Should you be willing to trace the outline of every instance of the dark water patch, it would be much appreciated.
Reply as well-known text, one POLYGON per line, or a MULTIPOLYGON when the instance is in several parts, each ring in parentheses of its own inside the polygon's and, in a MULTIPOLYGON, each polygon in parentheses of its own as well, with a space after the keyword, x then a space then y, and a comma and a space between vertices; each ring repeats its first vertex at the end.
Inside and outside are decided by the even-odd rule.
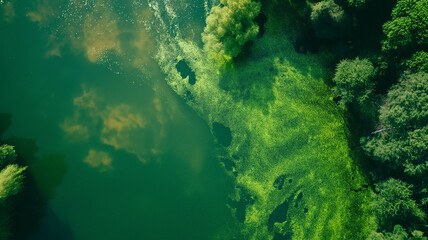
POLYGON ((52 199, 55 194, 55 188, 61 184, 63 177, 67 172, 67 166, 65 162, 65 155, 62 153, 55 153, 51 154, 45 155, 33 162, 29 164, 31 170, 39 187, 39 191, 45 199, 52 199))
POLYGON ((230 128, 225 126, 224 125, 217 122, 214 122, 212 126, 213 132, 214 137, 215 137, 219 144, 225 147, 226 147, 230 146, 232 139, 230 128))
POLYGON ((187 62, 183 59, 184 60, 180 60, 176 65, 176 68, 177 70, 180 74, 183 79, 187 77, 189 77, 189 81, 188 79, 189 84, 194 85, 196 82, 196 77, 194 72, 189 66, 187 62))
POLYGON ((295 207, 298 208, 299 204, 300 200, 301 201, 303 197, 303 192, 300 192, 297 197, 295 203, 295 207))
POLYGON ((283 174, 281 175, 275 179, 274 183, 273 184, 273 185, 276 189, 281 190, 283 189, 284 181, 285 183, 286 176, 287 175, 283 174))
POLYGON ((186 100, 192 102, 194 101, 194 98, 191 92, 190 91, 186 91, 184 95, 186 100))
POLYGON ((11 123, 11 114, 5 113, 0 113, 0 136, 10 127, 11 123))
POLYGON ((236 166, 235 162, 231 159, 227 158, 221 158, 220 160, 224 165, 225 169, 228 171, 235 172, 236 170, 236 166))
POLYGON ((284 202, 277 206, 273 212, 269 215, 268 224, 268 229, 271 230, 272 230, 275 222, 277 222, 281 223, 287 220, 287 215, 289 206, 293 199, 297 191, 297 190, 287 198, 284 202))
POLYGON ((51 208, 47 207, 45 211, 45 215, 41 223, 42 227, 31 237, 31 240, 74 240, 75 238, 72 232, 71 226, 66 222, 61 221, 51 208))
POLYGON ((286 221, 287 217, 288 208, 289 206, 289 202, 290 198, 286 200, 282 203, 283 204, 278 205, 274 211, 269 215, 268 226, 269 230, 272 230, 273 227, 275 222, 282 222, 286 221))
POLYGON ((246 188, 240 187, 239 188, 240 197, 239 201, 233 201, 229 204, 231 207, 236 209, 236 214, 235 216, 238 221, 243 223, 245 221, 246 209, 249 205, 252 205, 255 201, 254 197, 250 194, 246 188))

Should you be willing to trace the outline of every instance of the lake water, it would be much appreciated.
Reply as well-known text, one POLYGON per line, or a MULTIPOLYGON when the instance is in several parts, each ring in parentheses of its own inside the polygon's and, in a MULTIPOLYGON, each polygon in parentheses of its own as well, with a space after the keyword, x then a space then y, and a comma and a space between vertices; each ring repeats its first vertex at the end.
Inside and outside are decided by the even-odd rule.
MULTIPOLYGON (((8 139, 13 135, 20 139, 4 140, 16 144, 18 152, 25 152, 24 139, 33 139, 38 147, 34 157, 40 164, 30 164, 29 170, 46 203, 41 205, 35 221, 20 227, 20 238, 42 239, 210 239, 226 226, 231 213, 226 204, 227 196, 232 190, 232 181, 221 166, 216 156, 213 138, 206 123, 171 90, 152 57, 156 50, 150 30, 146 25, 152 16, 149 10, 147 1, 59 1, 41 0, 37 1, 1 1, 0 40, 0 112, 11 114, 11 125, 1 138, 8 139)), ((200 2, 201 13, 185 18, 193 20, 194 28, 189 30, 189 37, 199 36, 204 23, 204 5, 200 2)))
POLYGON ((201 41, 205 19, 216 0, 136 0, 130 1, 108 0, 0 0, 0 48, 0 130, 9 129, 1 135, 1 141, 15 146, 22 163, 29 166, 25 192, 15 198, 15 232, 18 239, 198 239, 362 239, 373 230, 370 189, 366 189, 367 179, 358 164, 357 155, 348 140, 350 136, 342 110, 334 103, 330 88, 324 81, 329 77, 327 64, 331 61, 331 55, 321 49, 316 55, 294 50, 300 23, 286 1, 264 1, 265 29, 245 52, 236 59, 232 68, 222 69, 209 59, 201 41))

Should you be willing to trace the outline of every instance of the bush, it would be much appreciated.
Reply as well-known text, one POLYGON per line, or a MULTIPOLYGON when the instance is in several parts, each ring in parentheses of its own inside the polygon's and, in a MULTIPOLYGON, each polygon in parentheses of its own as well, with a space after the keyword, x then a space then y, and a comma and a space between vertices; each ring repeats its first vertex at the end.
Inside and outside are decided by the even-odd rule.
POLYGON ((425 72, 428 73, 428 53, 424 51, 418 51, 411 56, 411 58, 404 62, 404 67, 405 65, 406 70, 410 71, 413 73, 421 72, 425 72))
POLYGON ((258 25, 253 21, 260 14, 260 3, 249 0, 221 0, 220 5, 212 8, 211 12, 206 21, 207 26, 206 26, 202 35, 202 39, 205 45, 204 47, 210 56, 216 60, 221 62, 225 61, 229 61, 240 53, 244 45, 249 41, 255 39, 258 33, 259 29, 258 25))
POLYGON ((336 97, 340 97, 339 105, 345 106, 350 103, 354 102, 360 105, 364 104, 372 97, 374 85, 373 78, 375 74, 375 70, 372 64, 369 60, 356 58, 355 60, 343 60, 337 65, 335 75, 333 79, 336 85, 333 89, 336 97))
POLYGON ((312 10, 311 12, 310 19, 314 26, 317 37, 327 39, 334 39, 341 35, 343 31, 343 23, 345 19, 345 14, 343 9, 332 0, 327 0, 316 3, 312 6, 312 10))
POLYGON ((383 228, 390 230, 397 224, 410 224, 416 222, 423 221, 425 217, 425 213, 421 210, 416 202, 412 198, 412 186, 406 183, 396 179, 391 178, 388 180, 377 184, 375 189, 377 193, 374 198, 373 205, 374 209, 379 225, 383 228))
POLYGON ((428 46, 428 0, 400 0, 394 8, 391 15, 392 19, 391 21, 387 22, 383 25, 383 30, 386 36, 386 39, 383 43, 382 49, 385 51, 391 51, 412 52, 416 50, 427 50, 428 46))

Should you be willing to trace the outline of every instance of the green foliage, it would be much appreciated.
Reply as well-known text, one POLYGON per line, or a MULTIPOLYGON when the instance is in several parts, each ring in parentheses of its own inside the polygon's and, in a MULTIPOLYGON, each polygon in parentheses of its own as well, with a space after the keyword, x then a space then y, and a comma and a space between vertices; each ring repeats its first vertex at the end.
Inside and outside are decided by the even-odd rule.
POLYGON ((17 194, 22 188, 24 173, 26 167, 21 167, 14 163, 16 160, 17 155, 16 154, 13 146, 7 145, 2 145, 0 148, 0 239, 9 239, 11 235, 10 232, 10 220, 11 210, 10 205, 8 201, 8 197, 17 194))
MULTIPOLYGON (((347 141, 348 134, 341 110, 334 102, 330 90, 323 80, 326 76, 323 59, 319 55, 301 54, 296 52, 288 35, 267 31, 263 38, 255 40, 252 52, 244 64, 237 64, 229 71, 220 74, 207 58, 206 53, 188 41, 164 42, 158 59, 160 65, 168 76, 166 80, 173 90, 186 99, 188 104, 210 125, 217 122, 230 129, 231 137, 230 145, 220 146, 219 154, 233 164, 233 170, 230 174, 235 178, 236 190, 232 196, 233 202, 230 206, 237 219, 237 226, 233 232, 244 235, 224 237, 221 239, 272 239, 275 231, 276 238, 286 238, 293 234, 292 239, 363 239, 373 230, 370 191, 362 186, 367 184, 365 177, 354 161, 347 141), (188 60, 198 78, 198 82, 193 86, 185 83, 175 69, 177 55, 188 60), (227 82, 227 91, 221 86, 222 78, 227 82), (186 92, 191 92, 192 100, 186 98, 186 92)), ((272 29, 273 21, 267 21, 266 29, 272 29)))
POLYGON ((206 20, 206 26, 202 35, 202 39, 205 45, 205 49, 212 58, 219 62, 229 61, 240 53, 243 46, 249 41, 255 39, 258 33, 259 29, 258 25, 254 21, 260 12, 260 3, 252 0, 221 0, 220 5, 212 8, 210 14, 206 20))
POLYGON ((405 229, 399 225, 395 225, 394 228, 393 232, 387 232, 383 233, 377 232, 372 232, 371 235, 365 240, 427 240, 428 238, 423 235, 425 234, 421 231, 416 230, 412 232, 411 236, 407 233, 405 229))
POLYGON ((374 198, 373 205, 380 226, 386 229, 388 229, 397 224, 409 224, 415 221, 422 221, 426 217, 424 212, 419 207, 417 203, 412 198, 412 186, 406 183, 396 179, 390 178, 389 180, 376 184, 376 191, 377 193, 374 198))
POLYGON ((428 47, 428 0, 400 0, 394 8, 391 15, 392 16, 392 20, 384 24, 383 29, 387 39, 383 42, 383 51, 410 51, 418 49, 426 50, 428 47))
POLYGON ((428 53, 424 51, 418 51, 411 56, 411 58, 404 62, 404 67, 405 65, 406 69, 414 73, 420 72, 424 72, 428 73, 428 53))
POLYGON ((381 108, 379 118, 381 127, 390 129, 374 136, 375 137, 362 139, 364 149, 377 160, 390 164, 389 166, 394 167, 399 169, 404 168, 405 171, 412 175, 416 174, 423 175, 428 168, 427 156, 428 130, 427 122, 428 122, 428 82, 428 74, 424 73, 417 73, 419 74, 404 75, 398 84, 392 87, 388 94, 384 104, 381 108))
POLYGON ((343 9, 337 4, 332 0, 325 0, 317 3, 312 6, 312 10, 311 12, 310 19, 314 26, 316 34, 319 38, 333 39, 339 36, 343 31, 342 26, 343 28, 343 23, 345 19, 345 13, 343 9))
POLYGON ((7 166, 7 165, 12 163, 15 162, 17 156, 16 154, 13 146, 7 145, 6 144, 1 146, 0 147, 0 169, 2 169, 7 166))
POLYGON ((372 96, 374 86, 373 79, 375 74, 375 70, 372 64, 369 60, 365 59, 360 60, 358 57, 354 60, 343 60, 337 65, 335 75, 333 79, 336 85, 334 88, 334 92, 336 96, 341 98, 339 102, 340 105, 344 106, 347 104, 354 102, 360 105, 365 104, 372 96))
POLYGON ((363 7, 366 4, 367 0, 348 0, 348 5, 352 7, 359 8, 363 7))
POLYGON ((371 233, 371 235, 366 239, 369 240, 405 240, 409 239, 408 236, 408 235, 404 228, 399 225, 395 225, 392 233, 390 232, 383 233, 375 232, 371 233))
POLYGON ((21 189, 22 187, 24 177, 23 173, 26 168, 27 167, 20 167, 16 164, 11 164, 7 166, 7 167, 0 171, 0 199, 4 199, 9 196, 17 194, 21 189))

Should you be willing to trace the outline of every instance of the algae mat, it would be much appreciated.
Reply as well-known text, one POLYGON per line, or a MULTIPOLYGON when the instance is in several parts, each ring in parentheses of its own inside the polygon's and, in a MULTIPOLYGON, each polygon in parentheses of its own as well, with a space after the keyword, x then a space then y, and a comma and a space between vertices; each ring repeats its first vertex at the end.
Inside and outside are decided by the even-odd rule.
MULTIPOLYGON (((166 25, 163 16, 155 14, 159 23, 157 32, 165 33, 159 42, 159 50, 156 57, 162 70, 167 74, 167 82, 209 125, 218 143, 217 153, 220 160, 235 179, 235 191, 231 195, 229 206, 237 221, 232 228, 236 231, 224 232, 219 238, 261 239, 364 239, 373 228, 373 219, 370 207, 370 189, 365 188, 366 180, 352 157, 352 152, 348 145, 348 133, 342 112, 333 101, 330 91, 324 80, 326 76, 321 57, 312 55, 296 53, 286 34, 274 31, 273 20, 268 21, 266 26, 267 30, 263 37, 255 41, 250 54, 242 59, 232 68, 220 71, 207 57, 206 53, 196 44, 183 38, 179 33, 178 25, 166 25), (188 65, 186 71, 191 73, 183 74, 182 63, 188 65), (191 76, 197 79, 189 81, 191 76)), ((170 17, 174 19, 175 13, 171 10, 170 17)))

